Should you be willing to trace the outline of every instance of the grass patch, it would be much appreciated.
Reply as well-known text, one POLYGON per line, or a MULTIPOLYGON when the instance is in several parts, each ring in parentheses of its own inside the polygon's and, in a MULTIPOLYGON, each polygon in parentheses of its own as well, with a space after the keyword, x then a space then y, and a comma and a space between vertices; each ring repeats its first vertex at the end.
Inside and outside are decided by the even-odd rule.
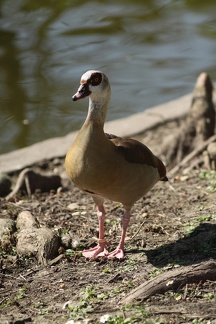
POLYGON ((201 171, 199 174, 199 178, 202 180, 216 180, 216 171, 212 170, 208 171, 201 171))
POLYGON ((210 182, 208 186, 206 188, 207 191, 211 192, 215 192, 216 190, 216 171, 212 170, 210 171, 201 171, 199 174, 199 178, 202 180, 210 180, 210 182))

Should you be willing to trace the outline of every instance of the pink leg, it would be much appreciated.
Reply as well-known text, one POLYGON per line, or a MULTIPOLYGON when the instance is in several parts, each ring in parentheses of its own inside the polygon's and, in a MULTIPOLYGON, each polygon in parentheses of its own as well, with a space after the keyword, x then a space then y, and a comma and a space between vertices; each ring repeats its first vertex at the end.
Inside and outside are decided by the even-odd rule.
POLYGON ((93 259, 97 257, 106 256, 108 253, 107 249, 106 251, 107 242, 104 238, 104 226, 105 214, 105 210, 103 204, 97 206, 97 212, 99 224, 99 235, 98 244, 96 247, 86 250, 83 251, 83 256, 90 259, 93 259))
POLYGON ((107 258, 110 259, 116 258, 121 259, 125 258, 124 257, 124 243, 127 229, 130 219, 131 213, 130 215, 130 210, 126 209, 123 216, 122 221, 122 232, 121 236, 120 241, 116 249, 112 252, 107 255, 107 258))

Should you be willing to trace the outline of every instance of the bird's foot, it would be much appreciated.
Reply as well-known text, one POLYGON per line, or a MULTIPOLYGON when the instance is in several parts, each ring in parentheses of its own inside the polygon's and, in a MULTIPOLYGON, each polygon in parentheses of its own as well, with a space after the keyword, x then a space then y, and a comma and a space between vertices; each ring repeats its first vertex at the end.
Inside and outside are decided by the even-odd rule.
POLYGON ((96 246, 96 247, 86 250, 85 249, 82 253, 84 257, 90 259, 94 259, 99 257, 103 257, 107 255, 108 253, 108 252, 105 247, 103 248, 99 245, 96 246))
POLYGON ((123 249, 122 249, 118 247, 112 252, 108 253, 108 255, 106 255, 107 259, 112 259, 116 258, 120 260, 125 258, 123 257, 125 256, 124 253, 123 249))
POLYGON ((107 241, 103 239, 98 239, 99 243, 96 247, 86 250, 85 250, 82 252, 83 256, 89 259, 95 259, 101 257, 106 257, 108 255, 108 251, 107 251, 106 247, 108 243, 107 241))

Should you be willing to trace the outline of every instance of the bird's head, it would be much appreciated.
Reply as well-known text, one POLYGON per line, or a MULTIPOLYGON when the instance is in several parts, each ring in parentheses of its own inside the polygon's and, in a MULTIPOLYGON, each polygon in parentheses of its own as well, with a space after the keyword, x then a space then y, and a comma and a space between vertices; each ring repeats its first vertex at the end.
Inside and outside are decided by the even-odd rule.
POLYGON ((96 70, 90 70, 85 73, 82 76, 80 81, 80 85, 76 93, 72 98, 73 101, 76 101, 80 99, 84 98, 88 96, 92 99, 98 100, 96 99, 99 97, 107 97, 109 92, 110 92, 110 88, 109 81, 105 74, 100 71, 96 70))

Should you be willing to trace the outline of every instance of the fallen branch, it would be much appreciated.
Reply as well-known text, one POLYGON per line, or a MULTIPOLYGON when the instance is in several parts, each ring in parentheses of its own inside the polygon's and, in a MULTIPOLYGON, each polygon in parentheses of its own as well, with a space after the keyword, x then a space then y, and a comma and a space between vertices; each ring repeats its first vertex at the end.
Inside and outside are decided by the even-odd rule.
POLYGON ((216 261, 208 261, 197 265, 187 266, 183 268, 171 270, 156 277, 142 284, 136 288, 132 290, 132 292, 119 303, 126 304, 130 303, 136 300, 145 300, 151 296, 158 294, 162 294, 169 290, 175 290, 185 285, 185 284, 192 283, 209 280, 216 281, 216 261))
POLYGON ((168 172, 168 176, 170 177, 174 175, 184 166, 189 162, 195 157, 201 153, 202 153, 205 148, 211 143, 215 141, 216 141, 216 134, 209 138, 196 148, 181 161, 172 169, 168 172))

